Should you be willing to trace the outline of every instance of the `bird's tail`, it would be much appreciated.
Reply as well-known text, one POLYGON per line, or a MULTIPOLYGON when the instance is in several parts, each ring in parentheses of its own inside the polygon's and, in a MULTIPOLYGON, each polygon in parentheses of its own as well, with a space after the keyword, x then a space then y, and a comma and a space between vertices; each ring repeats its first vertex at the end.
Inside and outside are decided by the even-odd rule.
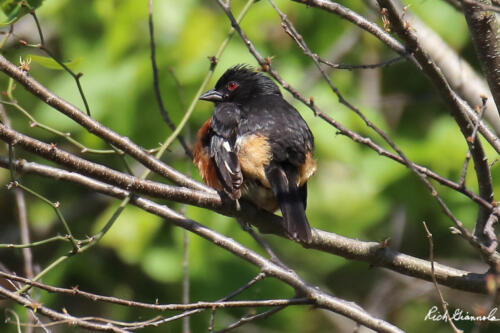
POLYGON ((296 177, 295 172, 286 172, 280 167, 270 167, 266 172, 272 190, 277 198, 284 220, 284 226, 285 228, 292 238, 299 240, 305 243, 310 243, 312 240, 312 235, 310 226, 305 213, 306 199, 306 189, 304 184, 302 188, 298 188, 295 181, 296 177))

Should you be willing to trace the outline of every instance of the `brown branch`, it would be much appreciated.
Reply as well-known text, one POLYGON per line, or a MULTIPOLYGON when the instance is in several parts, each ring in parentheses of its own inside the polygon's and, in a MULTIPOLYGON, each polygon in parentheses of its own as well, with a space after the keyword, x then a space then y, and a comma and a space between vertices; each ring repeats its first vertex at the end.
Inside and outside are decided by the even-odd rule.
POLYGON ((38 155, 86 175, 134 192, 152 195, 180 202, 204 206, 221 204, 220 198, 212 189, 211 193, 203 192, 183 187, 179 188, 169 185, 146 180, 117 171, 96 163, 91 162, 71 154, 57 147, 53 144, 47 144, 22 134, 14 130, 8 128, 4 125, 0 123, 0 139, 11 144, 19 146, 38 155))
POLYGON ((222 333, 227 332, 233 329, 241 326, 245 324, 254 320, 263 319, 268 317, 284 309, 285 309, 286 306, 282 306, 272 309, 271 309, 262 313, 251 316, 246 316, 222 329, 215 331, 215 333, 222 333))
MULTIPOLYGON (((415 30, 420 44, 434 61, 441 70, 452 88, 461 97, 473 108, 482 105, 482 96, 486 96, 487 99, 484 117, 491 125, 498 136, 500 133, 500 119, 497 107, 487 83, 482 76, 477 73, 467 61, 466 61, 452 48, 433 30, 417 17, 411 13, 406 12, 405 19, 409 21, 411 25, 415 30)), ((480 132, 484 134, 484 129, 480 132)))
POLYGON ((119 148, 137 160, 142 164, 153 171, 180 185, 213 193, 213 190, 200 183, 193 180, 150 155, 140 147, 134 143, 128 138, 120 135, 88 116, 83 112, 73 105, 57 96, 46 88, 32 77, 7 60, 7 59, 0 54, 0 70, 20 83, 31 93, 36 97, 50 106, 61 112, 78 123, 92 133, 98 136, 107 142, 119 148))
MULTIPOLYGON (((486 106, 487 99, 484 96, 482 105, 479 109, 479 113, 478 116, 480 121, 477 122, 474 126, 470 140, 468 138, 467 140, 473 143, 476 139, 477 134, 479 126, 482 120, 486 106)), ((471 156, 471 152, 469 148, 464 161, 462 168, 461 177, 460 175, 459 183, 461 186, 465 186, 465 185, 467 170, 470 160, 471 156)))
POLYGON ((451 327, 455 333, 462 333, 462 331, 457 329, 452 320, 449 314, 447 307, 447 303, 444 299, 439 287, 437 281, 435 277, 434 258, 434 245, 432 235, 429 230, 425 222, 423 222, 424 229, 425 229, 429 244, 429 260, 431 263, 432 277, 433 283, 440 299, 442 308, 446 316, 448 322, 451 327))
MULTIPOLYGON (((19 228, 20 240, 21 244, 27 244, 31 243, 28 222, 26 202, 25 198, 24 193, 20 188, 13 189, 14 193, 15 200, 17 212, 17 217, 19 228)), ((24 272, 27 277, 32 278, 34 275, 33 260, 33 256, 31 248, 23 248, 22 252, 23 258, 24 268, 24 272)), ((0 119, 7 127, 11 127, 10 119, 7 115, 3 106, 4 105, 0 105, 0 119)), ((11 169, 11 180, 14 181, 16 180, 15 170, 11 169)), ((14 147, 9 147, 12 151, 13 158, 15 158, 14 147)))
POLYGON ((481 0, 457 0, 461 2, 462 11, 468 11, 467 7, 469 6, 473 6, 477 9, 474 10, 481 11, 489 11, 497 13, 500 13, 500 7, 492 5, 491 1, 481 0))
POLYGON ((126 306, 159 311, 170 311, 218 308, 243 307, 262 307, 292 305, 307 305, 313 304, 311 300, 306 298, 284 299, 262 300, 231 301, 199 302, 187 304, 167 304, 163 305, 125 300, 120 298, 100 295, 79 290, 76 286, 70 289, 66 288, 55 287, 11 274, 0 272, 0 276, 6 279, 19 282, 53 293, 77 296, 97 302, 98 301, 126 306))
POLYGON ((102 324, 91 322, 84 319, 73 316, 67 313, 59 313, 41 304, 31 300, 14 292, 8 290, 0 286, 0 294, 4 297, 12 300, 25 307, 33 309, 36 313, 41 314, 53 320, 65 322, 67 324, 81 327, 96 331, 102 331, 122 333, 126 333, 127 331, 117 327, 110 323, 102 324))
MULTIPOLYGON (((493 202, 493 191, 490 172, 488 163, 480 141, 477 136, 473 142, 468 142, 473 130, 473 126, 465 110, 466 105, 452 89, 438 67, 422 48, 416 36, 409 25, 403 21, 397 8, 391 0, 377 0, 383 12, 386 16, 395 32, 400 36, 421 66, 423 71, 434 85, 437 91, 447 106, 458 125, 468 144, 471 152, 478 181, 480 196, 487 201, 493 202)), ((449 210, 444 206, 442 200, 438 200, 445 213, 450 217, 460 230, 463 236, 468 240, 470 244, 477 248, 486 256, 492 256, 487 251, 489 244, 483 244, 483 238, 479 242, 466 231, 461 222, 449 214, 449 210)), ((476 237, 480 236, 478 230, 482 230, 491 212, 480 205, 476 223, 476 237)))
MULTIPOLYGON (((463 0, 462 5, 473 43, 481 65, 482 70, 485 75, 498 110, 500 110, 500 74, 498 69, 500 68, 500 38, 498 33, 500 26, 496 18, 496 14, 484 10, 483 6, 492 4, 488 0, 474 1, 469 1, 463 0)), ((497 11, 500 8, 496 7, 497 11)))
POLYGON ((336 64, 329 61, 321 58, 322 57, 318 57, 318 61, 332 68, 337 69, 353 70, 358 69, 373 69, 390 66, 391 65, 402 61, 406 59, 407 58, 403 56, 399 56, 397 57, 396 57, 380 63, 370 64, 351 65, 347 64, 336 64))
MULTIPOLYGON (((151 59, 152 68, 153 74, 153 84, 154 86, 156 99, 163 119, 172 131, 175 131, 176 127, 172 121, 164 105, 160 89, 159 80, 158 70, 156 60, 156 46, 154 38, 153 10, 153 0, 148 0, 148 21, 150 41, 151 59)), ((177 137, 185 152, 187 156, 189 156, 192 160, 193 156, 191 150, 180 133, 177 137)))
POLYGON ((386 45, 399 54, 404 57, 408 57, 408 54, 404 46, 376 24, 370 21, 361 15, 348 8, 337 3, 325 0, 291 0, 308 6, 319 8, 335 14, 345 19, 366 31, 373 35, 386 44, 386 45))
MULTIPOLYGON (((486 83, 475 72, 469 64, 465 61, 439 37, 436 33, 415 17, 407 13, 413 27, 416 28, 422 47, 427 50, 434 60, 438 65, 454 90, 472 106, 479 105, 481 102, 480 96, 485 94, 488 98, 488 102, 485 117, 492 125, 497 133, 500 133, 500 118, 486 83)), ((370 21, 353 11, 339 4, 324 0, 292 0, 306 5, 324 10, 337 15, 347 20, 376 37, 394 51, 402 55, 406 52, 405 47, 376 24, 370 21)), ((487 128, 480 127, 480 131, 500 155, 500 143, 496 137, 490 133, 485 133, 487 128)), ((422 69, 412 56, 408 58, 418 69, 422 69)), ((378 8, 374 0, 364 0, 369 5, 378 8)))
MULTIPOLYGON (((431 266, 428 261, 400 253, 382 244, 375 242, 368 242, 352 239, 317 229, 314 229, 312 242, 309 247, 349 259, 353 259, 369 263, 370 265, 387 268, 403 274, 432 282, 431 266)), ((102 193, 120 199, 126 198, 130 193, 126 190, 109 185, 77 173, 22 160, 16 161, 14 165, 19 172, 36 174, 60 180, 72 182, 86 187, 96 192, 102 193)), ((441 265, 435 264, 435 275, 439 283, 449 287, 461 290, 479 293, 487 293, 484 275, 472 273, 441 265)), ((243 218, 252 219, 261 232, 270 233, 286 238, 285 232, 281 227, 281 218, 271 214, 252 210, 251 206, 244 207, 241 212, 250 215, 243 218)), ((171 217, 169 209, 146 199, 138 197, 133 197, 131 202, 151 213, 162 216, 167 212, 167 216, 171 217)), ((0 157, 0 167, 9 168, 8 159, 0 157)))

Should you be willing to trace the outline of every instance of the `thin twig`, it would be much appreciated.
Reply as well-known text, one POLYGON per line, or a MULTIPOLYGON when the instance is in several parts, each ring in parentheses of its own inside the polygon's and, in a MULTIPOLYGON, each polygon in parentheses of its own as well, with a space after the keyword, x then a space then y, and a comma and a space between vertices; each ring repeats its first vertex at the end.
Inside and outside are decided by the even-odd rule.
POLYGON ((36 309, 37 313, 44 315, 54 320, 58 320, 63 321, 68 324, 76 325, 80 327, 89 329, 97 331, 104 331, 122 333, 126 333, 127 331, 117 327, 110 323, 109 322, 105 324, 94 323, 81 318, 76 317, 66 313, 60 313, 49 308, 44 306, 44 305, 31 300, 21 295, 19 295, 15 292, 10 291, 0 286, 0 294, 4 297, 12 300, 24 306, 29 308, 36 309))
MULTIPOLYGON (((474 128, 470 137, 465 139, 468 141, 472 143, 472 146, 476 140, 476 138, 480 122, 482 121, 486 107, 487 98, 483 96, 482 100, 482 104, 479 110, 478 117, 479 117, 479 121, 474 125, 474 128)), ((465 184, 468 165, 471 157, 471 152, 470 148, 469 148, 467 153, 463 164, 460 178, 458 184, 464 188, 465 184)))
POLYGON ((51 237, 44 240, 29 243, 15 244, 0 244, 0 248, 10 248, 19 249, 30 248, 46 244, 57 241, 63 241, 68 242, 70 241, 68 237, 64 236, 53 236, 55 237, 51 237))
POLYGON ((83 73, 75 73, 63 62, 53 55, 51 51, 46 47, 42 30, 37 16, 34 10, 31 10, 30 13, 34 19, 37 29, 39 34, 40 42, 39 48, 58 63, 66 72, 72 76, 76 83, 79 92, 82 99, 88 116, 91 116, 90 109, 80 81, 80 79, 83 75, 83 73))
MULTIPOLYGON (((263 279, 266 275, 261 272, 253 278, 247 283, 228 295, 218 300, 217 302, 225 302, 234 297, 240 294, 252 286, 259 281, 263 279)), ((161 319, 153 323, 155 326, 162 324, 191 316, 201 312, 205 309, 196 309, 192 310, 186 311, 178 315, 172 316, 167 318, 161 319)), ((142 328, 141 326, 137 328, 142 328)))
POLYGON ((242 307, 262 307, 275 306, 312 304, 311 300, 307 298, 283 299, 232 301, 228 300, 239 294, 243 291, 247 289, 258 281, 262 279, 261 275, 253 279, 248 283, 234 292, 220 300, 212 302, 205 302, 199 301, 195 303, 181 304, 155 304, 131 301, 120 298, 100 295, 83 291, 74 286, 72 289, 56 287, 52 286, 0 271, 0 276, 6 279, 19 282, 53 293, 77 296, 94 301, 98 301, 131 307, 161 311, 170 311, 219 308, 242 307))
POLYGON ((9 183, 9 188, 19 188, 26 192, 27 192, 36 197, 50 206, 55 212, 57 217, 63 226, 73 247, 73 250, 75 253, 78 252, 79 246, 77 243, 77 241, 73 235, 69 226, 60 209, 60 202, 53 202, 44 196, 37 192, 25 186, 17 181, 9 183))
MULTIPOLYGON (((189 267, 189 244, 190 244, 188 231, 182 229, 183 239, 183 262, 182 266, 183 270, 182 295, 182 302, 187 305, 190 301, 190 290, 189 267)), ((190 324, 189 317, 185 317, 183 320, 183 333, 190 333, 190 324)))
MULTIPOLYGON (((169 115, 165 108, 161 94, 160 88, 158 71, 156 59, 156 46, 154 38, 153 10, 153 0, 148 0, 148 14, 149 32, 150 40, 151 60, 153 76, 153 83, 155 91, 156 100, 160 110, 160 112, 164 120, 172 131, 177 130, 169 115)), ((180 133, 177 137, 180 143, 184 149, 187 156, 188 156, 192 159, 193 157, 192 152, 185 140, 183 136, 180 133)))
POLYGON ((428 239, 429 245, 429 260, 431 263, 432 276, 432 280, 440 299, 442 308, 446 316, 447 320, 449 324, 452 328, 455 333, 462 333, 463 331, 457 329, 453 322, 451 318, 447 307, 447 303, 444 299, 439 287, 435 276, 434 265, 434 246, 432 236, 424 220, 423 225, 428 239))
MULTIPOLYGON (((21 245, 26 246, 26 245, 31 243, 28 222, 26 202, 24 194, 21 189, 15 188, 14 193, 17 211, 17 216, 21 245)), ((27 246, 22 251, 25 275, 30 278, 34 276, 33 259, 33 255, 31 249, 27 246)), ((9 152, 10 150, 9 158, 11 178, 11 182, 17 179, 14 166, 12 164, 15 158, 14 148, 9 144, 9 152)), ((11 127, 10 119, 7 115, 3 106, 4 105, 0 105, 0 119, 7 127, 11 127)))
POLYGON ((286 306, 281 306, 264 312, 256 315, 243 317, 239 320, 229 325, 225 328, 216 331, 215 333, 220 333, 227 332, 233 329, 241 326, 245 324, 254 320, 267 318, 268 317, 286 308, 286 306))
POLYGON ((245 221, 241 221, 240 219, 237 219, 240 224, 241 225, 243 230, 247 232, 264 250, 269 256, 272 262, 284 268, 288 268, 279 258, 274 252, 270 246, 259 234, 254 231, 252 227, 246 224, 245 221))
POLYGON ((86 153, 86 152, 98 154, 114 154, 117 152, 114 150, 105 150, 95 149, 89 148, 79 142, 71 137, 71 132, 66 132, 64 133, 53 128, 38 121, 26 110, 22 107, 14 100, 9 102, 1 100, 0 101, 1 104, 12 106, 28 119, 31 128, 37 127, 42 129, 48 132, 56 135, 60 137, 79 148, 81 153, 86 153))
POLYGON ((6 317, 5 315, 6 319, 4 320, 8 321, 11 321, 9 317, 8 318, 7 313, 12 315, 14 316, 16 325, 17 333, 22 333, 21 326, 21 322, 19 316, 16 312, 12 310, 7 308, 6 310, 5 308, 6 317))
POLYGON ((380 63, 370 64, 351 65, 347 64, 336 64, 322 58, 318 56, 317 59, 319 62, 324 64, 332 68, 337 69, 353 70, 360 69, 373 69, 390 66, 390 65, 406 60, 407 56, 399 56, 380 63))

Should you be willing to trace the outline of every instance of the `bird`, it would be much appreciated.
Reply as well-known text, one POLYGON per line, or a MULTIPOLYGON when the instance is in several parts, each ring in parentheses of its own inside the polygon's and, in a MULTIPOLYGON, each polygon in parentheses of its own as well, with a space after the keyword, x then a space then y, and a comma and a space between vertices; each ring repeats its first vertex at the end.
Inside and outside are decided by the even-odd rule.
POLYGON ((306 122, 295 108, 284 99, 278 86, 269 77, 247 65, 239 64, 226 70, 216 83, 215 87, 201 95, 198 99, 213 102, 215 106, 212 115, 198 130, 193 150, 193 161, 199 170, 202 179, 209 186, 223 193, 236 202, 240 199, 248 200, 259 208, 269 212, 274 212, 279 208, 283 216, 283 226, 291 239, 310 244, 312 240, 312 232, 305 212, 307 203, 307 182, 316 170, 316 162, 314 158, 314 137, 306 122))

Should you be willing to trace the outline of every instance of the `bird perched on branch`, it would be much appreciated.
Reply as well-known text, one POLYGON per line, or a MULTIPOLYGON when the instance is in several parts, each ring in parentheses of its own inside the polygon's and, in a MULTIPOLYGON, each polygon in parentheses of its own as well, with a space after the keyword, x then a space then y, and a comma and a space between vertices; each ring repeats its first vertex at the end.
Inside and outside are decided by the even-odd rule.
POLYGON ((224 192, 233 200, 243 198, 253 203, 260 208, 272 213, 280 207, 284 220, 284 228, 292 238, 310 244, 312 237, 311 230, 305 213, 307 192, 307 181, 316 171, 316 164, 313 158, 314 142, 313 136, 305 121, 294 107, 284 100, 278 87, 270 78, 243 65, 238 65, 227 70, 218 81, 214 89, 208 91, 200 96, 201 100, 214 102, 215 108, 211 118, 206 121, 198 131, 194 151, 194 161, 207 185, 224 192))

